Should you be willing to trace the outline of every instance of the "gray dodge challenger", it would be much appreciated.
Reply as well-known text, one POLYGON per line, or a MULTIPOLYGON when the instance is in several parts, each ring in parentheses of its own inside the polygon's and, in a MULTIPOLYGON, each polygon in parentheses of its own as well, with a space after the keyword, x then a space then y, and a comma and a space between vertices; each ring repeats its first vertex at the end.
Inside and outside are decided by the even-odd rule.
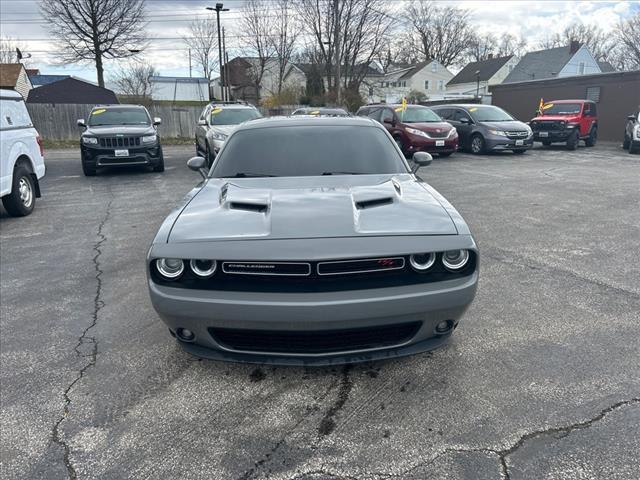
POLYGON ((191 158, 189 168, 199 171, 204 178, 163 222, 150 248, 147 260, 148 282, 152 304, 181 346, 189 353, 206 358, 264 363, 318 365, 359 362, 401 356, 430 350, 445 344, 474 298, 478 281, 479 251, 464 219, 442 195, 414 174, 419 167, 430 164, 430 154, 418 151, 409 164, 384 126, 367 118, 287 118, 257 119, 244 124, 231 135, 207 172, 203 158, 191 158))

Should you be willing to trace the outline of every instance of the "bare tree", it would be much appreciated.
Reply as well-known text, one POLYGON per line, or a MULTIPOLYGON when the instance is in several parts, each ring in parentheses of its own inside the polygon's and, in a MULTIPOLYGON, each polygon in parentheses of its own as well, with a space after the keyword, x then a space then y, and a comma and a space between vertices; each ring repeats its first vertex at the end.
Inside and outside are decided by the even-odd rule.
POLYGON ((490 58, 490 56, 497 57, 502 57, 512 55, 520 57, 525 53, 527 46, 527 42, 523 39, 508 33, 503 33, 499 38, 490 33, 482 35, 474 34, 469 46, 468 53, 470 60, 478 62, 490 58))
POLYGON ((291 0, 278 0, 275 9, 276 17, 272 24, 273 25, 272 40, 274 53, 277 60, 277 93, 281 93, 290 63, 292 57, 295 51, 299 34, 299 29, 291 14, 291 0))
POLYGON ((270 61, 275 55, 275 48, 272 39, 272 26, 269 18, 272 14, 270 3, 264 0, 247 0, 242 9, 242 16, 240 22, 240 28, 244 34, 242 38, 243 48, 245 53, 249 58, 250 67, 247 72, 247 75, 255 89, 256 96, 256 100, 259 104, 260 98, 260 92, 264 76, 267 71, 268 65, 270 61))
POLYGON ((195 19, 189 26, 189 34, 182 38, 191 50, 196 64, 200 66, 202 72, 204 77, 211 79, 217 60, 217 24, 213 16, 201 19, 195 19))
POLYGON ((137 62, 124 67, 113 79, 120 93, 133 97, 142 101, 148 100, 151 96, 152 88, 149 77, 157 75, 157 70, 153 65, 141 62, 137 62))
POLYGON ((17 51, 18 49, 24 53, 24 46, 14 39, 10 37, 0 37, 0 63, 16 63, 19 61, 17 51))
POLYGON ((144 28, 144 12, 145 0, 41 0, 40 7, 49 25, 50 32, 58 41, 63 49, 62 62, 94 61, 96 67, 98 84, 104 88, 104 59, 128 58, 146 47, 144 28))
POLYGON ((469 24, 469 11, 457 7, 445 6, 439 6, 432 0, 419 1, 415 0, 410 3, 404 16, 411 27, 407 43, 418 53, 422 60, 435 59, 446 67, 451 65, 464 63, 465 59, 464 53, 473 39, 473 30, 469 24))
POLYGON ((612 37, 598 26, 587 25, 580 23, 573 23, 565 28, 561 33, 557 33, 547 38, 541 42, 541 47, 547 49, 556 48, 570 45, 572 41, 576 41, 583 45, 586 45, 597 61, 607 60, 613 47, 613 41, 612 37))
POLYGON ((617 45, 613 52, 611 59, 617 68, 621 70, 640 70, 640 12, 625 20, 621 20, 616 29, 614 38, 617 45))
POLYGON ((296 9, 307 31, 315 43, 314 50, 325 68, 325 72, 329 89, 335 92, 339 104, 340 102, 340 92, 343 87, 355 93, 367 74, 369 64, 376 58, 384 44, 386 35, 395 19, 386 12, 387 2, 379 0, 296 0, 296 9))

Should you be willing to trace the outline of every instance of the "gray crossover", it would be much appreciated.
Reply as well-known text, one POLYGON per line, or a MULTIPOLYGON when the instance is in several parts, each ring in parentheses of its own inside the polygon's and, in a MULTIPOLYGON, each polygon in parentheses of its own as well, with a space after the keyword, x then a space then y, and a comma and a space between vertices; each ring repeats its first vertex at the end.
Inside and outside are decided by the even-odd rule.
POLYGON ((228 139, 208 172, 203 157, 189 160, 189 167, 202 173, 204 179, 163 222, 147 255, 148 283, 153 306, 185 350, 197 356, 226 360, 315 365, 364 361, 423 352, 445 344, 475 296, 478 279, 479 255, 475 242, 463 218, 444 197, 413 174, 418 167, 431 162, 429 153, 415 153, 412 169, 386 130, 379 123, 363 118, 288 118, 253 120, 242 125, 228 139))

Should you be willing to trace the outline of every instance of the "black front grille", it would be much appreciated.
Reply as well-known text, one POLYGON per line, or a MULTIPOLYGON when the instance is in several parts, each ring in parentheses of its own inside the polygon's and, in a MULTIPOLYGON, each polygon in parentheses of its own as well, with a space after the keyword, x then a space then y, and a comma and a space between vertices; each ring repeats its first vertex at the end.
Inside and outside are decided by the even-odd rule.
POLYGON ((316 331, 270 331, 243 329, 209 328, 209 332, 215 341, 222 346, 231 350, 253 352, 297 354, 317 354, 364 350, 388 347, 404 344, 413 338, 421 326, 421 322, 411 322, 409 323, 359 328, 316 331))
POLYGON ((101 137, 99 139, 101 147, 110 148, 131 147, 140 146, 141 142, 140 137, 101 137))
POLYGON ((511 139, 520 139, 527 138, 529 134, 527 131, 507 131, 507 137, 511 139))
POLYGON ((448 131, 443 131, 439 132, 431 131, 427 132, 430 137, 432 138, 436 138, 440 139, 443 138, 447 138, 450 132, 450 130, 446 130, 448 131))
MULTIPOLYGON (((188 266, 189 260, 183 259, 187 268, 179 279, 174 281, 167 280, 160 276, 153 261, 150 266, 150 274, 155 283, 170 287, 203 290, 278 293, 309 293, 375 289, 430 283, 458 279, 471 275, 475 271, 477 258, 474 252, 470 252, 469 263, 461 270, 457 272, 446 271, 441 262, 441 254, 437 254, 437 260, 433 267, 425 273, 416 272, 410 265, 408 256, 382 258, 375 260, 377 271, 367 270, 373 266, 368 259, 364 259, 364 263, 356 262, 343 264, 339 261, 307 262, 284 262, 285 265, 310 265, 311 271, 309 275, 274 275, 226 273, 227 267, 221 268, 219 263, 218 271, 209 278, 203 279, 195 276, 188 266), (384 260, 380 265, 377 260, 384 260)), ((242 262, 222 261, 226 265, 244 263, 250 265, 270 262, 242 262)), ((294 273, 301 273, 295 269, 294 273)))
POLYGON ((541 121, 532 122, 531 126, 534 131, 548 131, 563 130, 565 127, 565 123, 561 121, 557 121, 551 120, 545 121, 541 120, 541 121))

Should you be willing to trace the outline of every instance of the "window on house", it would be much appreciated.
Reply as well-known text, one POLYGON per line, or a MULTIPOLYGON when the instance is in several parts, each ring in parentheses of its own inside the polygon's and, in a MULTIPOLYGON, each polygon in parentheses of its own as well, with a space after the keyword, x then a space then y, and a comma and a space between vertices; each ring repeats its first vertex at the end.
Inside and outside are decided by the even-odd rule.
POLYGON ((430 84, 429 80, 425 80, 424 83, 424 88, 425 90, 429 90, 430 88, 430 84))
POLYGON ((406 81, 402 81, 401 84, 402 87, 406 87, 407 85, 406 81))
POLYGON ((585 64, 584 62, 580 62, 579 67, 579 74, 582 75, 585 73, 585 64))
POLYGON ((436 62, 432 62, 431 66, 432 68, 431 67, 432 72, 437 72, 438 68, 438 64, 436 62))
POLYGON ((369 91, 369 95, 370 97, 374 95, 374 89, 371 85, 368 90, 369 91))
POLYGON ((438 90, 444 90, 444 82, 443 80, 439 80, 438 83, 438 90))

